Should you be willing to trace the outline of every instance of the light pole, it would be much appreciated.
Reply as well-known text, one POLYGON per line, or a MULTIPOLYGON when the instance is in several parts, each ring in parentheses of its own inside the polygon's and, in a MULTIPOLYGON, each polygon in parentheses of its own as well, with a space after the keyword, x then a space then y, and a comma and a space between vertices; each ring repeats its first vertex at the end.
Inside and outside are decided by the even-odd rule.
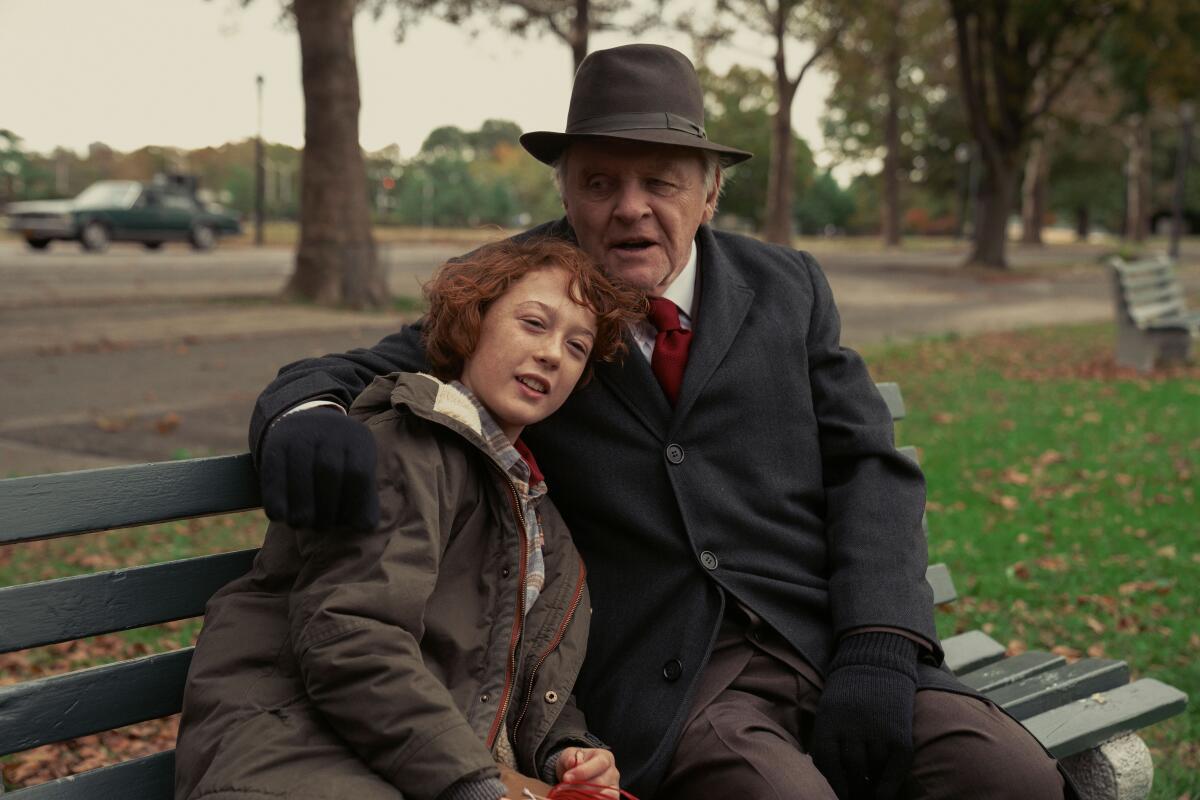
POLYGON ((1190 152, 1195 110, 1191 102, 1185 101, 1180 107, 1181 129, 1181 138, 1177 161, 1177 171, 1169 249, 1169 256, 1175 260, 1179 259, 1180 245, 1184 224, 1184 209, 1186 198, 1186 179, 1190 158, 1190 152))
POLYGON ((972 147, 966 143, 960 143, 955 147, 954 154, 955 161, 960 165, 958 172, 959 196, 959 203, 956 238, 961 239, 965 237, 965 224, 971 187, 971 170, 973 158, 972 147))
POLYGON ((263 228, 264 206, 264 188, 265 180, 263 142, 262 135, 262 101, 264 78, 260 73, 256 77, 257 99, 257 128, 255 144, 255 189, 254 208, 255 230, 255 245, 260 247, 264 244, 263 228))

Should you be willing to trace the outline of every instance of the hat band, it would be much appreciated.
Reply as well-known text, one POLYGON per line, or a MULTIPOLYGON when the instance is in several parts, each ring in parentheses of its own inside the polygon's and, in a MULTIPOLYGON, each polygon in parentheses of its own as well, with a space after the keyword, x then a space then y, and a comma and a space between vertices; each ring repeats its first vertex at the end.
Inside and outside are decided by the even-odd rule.
POLYGON ((681 131, 703 139, 707 139, 705 130, 702 126, 684 117, 668 112, 632 112, 590 118, 569 124, 565 133, 570 134, 590 134, 643 129, 667 129, 681 131))

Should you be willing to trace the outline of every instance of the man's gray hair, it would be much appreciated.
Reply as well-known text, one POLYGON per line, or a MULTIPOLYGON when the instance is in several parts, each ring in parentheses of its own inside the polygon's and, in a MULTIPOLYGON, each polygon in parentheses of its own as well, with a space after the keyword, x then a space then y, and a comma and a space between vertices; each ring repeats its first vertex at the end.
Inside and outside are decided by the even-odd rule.
MULTIPOLYGON (((704 175, 704 186, 706 193, 716 185, 722 173, 719 155, 714 152, 699 149, 698 154, 701 158, 704 175)), ((567 156, 570 147, 564 149, 562 154, 553 162, 554 180, 561 199, 563 195, 566 182, 567 156)), ((720 188, 723 192, 725 182, 721 181, 720 188)))

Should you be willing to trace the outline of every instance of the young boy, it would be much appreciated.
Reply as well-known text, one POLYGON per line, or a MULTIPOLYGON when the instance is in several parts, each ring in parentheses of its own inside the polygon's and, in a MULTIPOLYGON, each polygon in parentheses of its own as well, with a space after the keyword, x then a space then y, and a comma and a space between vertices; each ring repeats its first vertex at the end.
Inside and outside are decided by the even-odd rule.
POLYGON ((616 787, 620 778, 611 755, 590 735, 570 693, 584 654, 590 610, 582 564, 534 461, 520 440, 521 430, 555 412, 590 371, 590 363, 622 354, 622 327, 644 313, 644 298, 604 277, 581 251, 560 241, 492 244, 442 268, 426 290, 431 306, 423 328, 432 374, 398 373, 375 380, 349 410, 371 428, 377 448, 381 525, 370 533, 317 534, 273 522, 251 572, 225 587, 210 601, 186 687, 177 754, 177 798, 325 798, 446 800, 496 800, 528 787, 563 781, 616 787))

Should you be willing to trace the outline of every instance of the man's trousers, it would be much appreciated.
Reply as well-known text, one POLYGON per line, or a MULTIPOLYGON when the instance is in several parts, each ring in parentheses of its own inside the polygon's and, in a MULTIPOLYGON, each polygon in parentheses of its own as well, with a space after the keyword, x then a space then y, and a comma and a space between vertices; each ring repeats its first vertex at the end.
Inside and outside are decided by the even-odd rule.
MULTIPOLYGON (((820 693, 820 678, 785 642, 767 627, 746 622, 736 613, 723 624, 709 664, 705 669, 675 755, 656 797, 660 800, 696 800, 738 798, 746 800, 837 800, 807 752, 820 693)), ((1055 761, 1025 729, 986 700, 942 691, 924 690, 915 695, 913 728, 914 760, 900 796, 906 800, 932 798, 987 800, 1062 800, 1066 786, 1055 761)))

